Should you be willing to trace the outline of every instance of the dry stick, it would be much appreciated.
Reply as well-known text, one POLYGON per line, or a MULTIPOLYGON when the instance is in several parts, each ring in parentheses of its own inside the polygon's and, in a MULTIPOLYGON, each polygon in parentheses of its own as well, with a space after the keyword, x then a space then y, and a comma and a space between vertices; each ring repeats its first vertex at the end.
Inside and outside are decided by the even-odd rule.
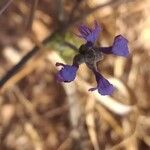
MULTIPOLYGON (((112 147, 111 150, 117 150, 122 148, 123 146, 127 149, 129 149, 130 144, 131 145, 130 143, 132 143, 132 145, 135 145, 130 148, 131 149, 136 150, 137 148, 137 140, 139 137, 142 141, 145 137, 145 135, 142 136, 140 133, 142 131, 140 131, 143 126, 143 130, 145 128, 144 126, 146 123, 149 128, 150 124, 150 120, 149 117, 142 116, 140 115, 137 120, 134 132, 129 136, 127 137, 122 141, 118 144, 112 147)), ((146 144, 148 144, 150 147, 149 140, 150 142, 150 138, 149 138, 146 144)), ((148 134, 147 131, 146 133, 148 134)))
MULTIPOLYGON (((27 66, 24 69, 20 68, 22 69, 18 72, 16 72, 16 74, 9 79, 11 80, 8 80, 1 90, 0 92, 2 93, 4 92, 11 87, 16 83, 26 76, 30 73, 36 68, 38 67, 36 66, 39 66, 43 60, 41 58, 45 57, 46 53, 46 50, 48 49, 42 47, 44 46, 35 38, 37 37, 31 36, 32 39, 37 46, 38 44, 39 50, 37 54, 36 52, 34 56, 37 56, 35 57, 36 61, 33 59, 30 60, 30 62, 29 60, 27 64, 23 64, 27 66)), ((12 56, 8 56, 8 58, 11 62, 11 58, 10 57, 12 56)), ((33 34, 34 36, 34 33, 33 34)))
MULTIPOLYGON (((25 97, 20 89, 16 86, 14 86, 13 90, 16 96, 19 101, 31 115, 32 116, 34 116, 33 120, 34 119, 33 123, 34 122, 37 123, 37 125, 40 120, 39 113, 38 115, 35 109, 35 106, 25 97)), ((68 111, 69 107, 68 104, 66 104, 62 106, 51 110, 47 112, 44 116, 47 120, 47 118, 50 119, 57 116, 62 114, 64 112, 68 111)), ((41 117, 43 118, 42 114, 41 117)))
MULTIPOLYGON (((135 140, 137 140, 136 138, 136 134, 134 132, 133 134, 122 141, 118 144, 112 147, 111 150, 118 150, 123 148, 123 145, 125 149, 125 146, 128 150, 129 147, 128 147, 130 144, 131 142, 132 144, 138 142, 135 140)), ((135 150, 137 149, 134 147, 136 149, 133 149, 133 146, 132 149, 135 150)))
POLYGON ((72 49, 78 52, 78 48, 74 45, 69 42, 65 41, 63 42, 64 46, 70 47, 72 49))
MULTIPOLYGON (((22 79, 29 74, 39 66, 43 60, 42 61, 41 57, 40 55, 40 59, 36 59, 36 62, 35 60, 35 59, 34 59, 29 62, 28 63, 24 69, 22 69, 13 76, 12 75, 11 79, 6 82, 5 86, 1 89, 1 93, 3 93, 10 88, 16 84, 14 83, 16 83, 22 79)), ((43 55, 42 57, 44 57, 43 55)))
POLYGON ((41 137, 38 132, 37 129, 32 125, 34 124, 30 124, 32 123, 26 121, 23 125, 24 127, 25 132, 28 136, 32 142, 35 150, 43 150, 43 145, 44 145, 41 139, 41 137))
POLYGON ((1 9, 0 7, 0 15, 7 9, 12 2, 14 0, 9 0, 6 2, 7 3, 3 5, 1 9))
POLYGON ((39 0, 33 0, 31 6, 30 12, 29 19, 27 23, 27 30, 31 30, 33 21, 35 14, 36 8, 38 4, 39 0))
MULTIPOLYGON (((116 7, 120 5, 124 2, 125 2, 124 0, 114 0, 116 1, 112 0, 111 1, 101 5, 96 6, 93 8, 92 8, 88 11, 82 15, 80 15, 80 16, 75 18, 73 21, 74 22, 76 22, 85 18, 89 15, 95 12, 96 11, 101 9, 107 6, 112 6, 116 7)), ((126 2, 131 1, 133 0, 125 0, 127 1, 126 2)))
POLYGON ((75 12, 77 12, 80 4, 83 0, 76 0, 74 5, 70 12, 69 19, 68 20, 69 22, 72 21, 72 20, 74 16, 75 12))
POLYGON ((44 116, 45 117, 49 119, 53 118, 54 117, 58 116, 65 112, 68 112, 69 108, 69 105, 67 104, 64 105, 57 108, 55 108, 45 113, 44 116))
POLYGON ((107 122, 119 137, 122 137, 123 135, 123 130, 117 121, 112 115, 111 112, 109 112, 106 108, 101 105, 97 105, 95 106, 97 111, 98 111, 100 115, 100 119, 101 118, 107 122))
POLYGON ((88 98, 87 99, 85 108, 86 114, 86 120, 87 128, 90 139, 93 146, 94 150, 100 150, 99 146, 98 141, 96 130, 95 120, 94 116, 95 100, 93 96, 89 94, 88 98))
POLYGON ((56 1, 58 8, 58 18, 61 23, 64 23, 65 19, 65 15, 64 6, 64 0, 60 0, 56 1))
MULTIPOLYGON (((5 83, 14 75, 26 64, 28 60, 32 57, 39 51, 39 47, 37 46, 35 46, 32 50, 27 53, 18 63, 9 70, 8 71, 1 79, 0 82, 0 88, 2 88, 5 83)), ((45 39, 44 39, 42 43, 43 45, 46 44, 55 37, 55 35, 59 32, 58 30, 56 31, 51 35, 49 36, 45 39)))
MULTIPOLYGON (((39 124, 39 123, 41 120, 41 116, 37 113, 34 105, 27 99, 26 98, 23 94, 21 90, 16 86, 15 86, 13 90, 15 95, 16 95, 16 97, 25 110, 26 111, 31 115, 31 121, 25 122, 27 121, 23 121, 23 124, 25 131, 30 138, 35 148, 35 150, 42 150, 44 146, 43 141, 42 141, 40 136, 37 131, 34 127, 33 125, 35 124, 39 124)), ((48 124, 48 122, 47 121, 43 119, 42 122, 45 122, 43 123, 48 124)))
MULTIPOLYGON (((19 101, 20 103, 23 107, 24 109, 25 107, 25 111, 28 111, 31 115, 32 116, 31 119, 33 121, 33 125, 36 121, 37 125, 41 119, 37 113, 36 114, 35 108, 31 102, 27 99, 24 96, 20 90, 16 85, 13 90, 16 97, 19 101)), ((23 124, 25 131, 30 138, 35 148, 35 150, 42 150, 43 148, 43 142, 41 141, 41 137, 39 135, 37 131, 29 121, 27 123, 26 120, 23 124)))
MULTIPOLYGON (((61 145, 56 149, 59 150, 64 150, 68 149, 69 145, 74 141, 72 140, 79 139, 80 138, 80 134, 78 130, 76 129, 72 129, 72 131, 70 131, 70 133, 68 137, 61 143, 63 144, 59 144, 61 145)), ((74 147, 78 146, 81 147, 79 145, 74 145, 74 147)), ((81 148, 80 147, 80 149, 81 149, 81 148)))

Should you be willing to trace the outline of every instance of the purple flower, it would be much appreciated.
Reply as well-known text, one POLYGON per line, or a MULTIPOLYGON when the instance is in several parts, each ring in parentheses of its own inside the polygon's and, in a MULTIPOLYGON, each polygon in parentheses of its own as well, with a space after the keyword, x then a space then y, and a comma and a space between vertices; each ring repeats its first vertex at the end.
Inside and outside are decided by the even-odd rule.
POLYGON ((79 37, 84 38, 87 42, 91 42, 94 43, 97 39, 101 30, 101 29, 97 22, 95 20, 94 27, 93 29, 88 27, 84 25, 80 25, 78 29, 80 33, 80 35, 78 35, 79 37))
POLYGON ((129 54, 128 47, 128 43, 127 39, 122 36, 123 35, 119 35, 115 37, 114 40, 113 45, 109 47, 100 47, 100 49, 103 53, 108 54, 113 54, 119 56, 127 57, 129 54))
POLYGON ((97 87, 93 88, 90 88, 89 91, 99 90, 97 91, 102 95, 111 95, 113 92, 115 88, 112 84, 110 84, 108 80, 103 77, 99 72, 95 71, 92 72, 94 72, 97 83, 97 87))
POLYGON ((115 37, 114 42, 112 48, 112 53, 116 55, 121 56, 127 57, 129 54, 128 47, 127 43, 128 45, 128 40, 121 35, 119 35, 115 37))
POLYGON ((78 69, 79 68, 73 65, 69 66, 71 65, 65 65, 61 63, 56 63, 56 66, 62 66, 61 70, 58 72, 57 76, 57 80, 61 82, 70 82, 74 80, 76 76, 76 73, 78 69))
POLYGON ((112 54, 120 56, 127 57, 129 54, 128 46, 128 42, 126 38, 125 38, 121 35, 116 36, 112 45, 113 46, 105 47, 98 47, 95 45, 96 41, 97 40, 100 33, 101 29, 97 22, 95 20, 95 25, 93 29, 88 27, 84 25, 82 25, 78 28, 80 33, 80 35, 76 35, 86 40, 86 43, 80 46, 79 51, 79 53, 74 57, 72 65, 65 65, 61 63, 56 63, 56 66, 62 66, 61 70, 58 72, 57 77, 58 81, 63 82, 70 82, 74 80, 78 69, 80 64, 82 63, 86 63, 87 67, 92 70, 95 76, 95 78, 97 82, 97 86, 94 88, 90 88, 89 91, 99 90, 97 91, 102 95, 111 95, 115 89, 115 87, 106 79, 98 72, 97 63, 102 60, 103 56, 103 52, 105 54, 112 54))

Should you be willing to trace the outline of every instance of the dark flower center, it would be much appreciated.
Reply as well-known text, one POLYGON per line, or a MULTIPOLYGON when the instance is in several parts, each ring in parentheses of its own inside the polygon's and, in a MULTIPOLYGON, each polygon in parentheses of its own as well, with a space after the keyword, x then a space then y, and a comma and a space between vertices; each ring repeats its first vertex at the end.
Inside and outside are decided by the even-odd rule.
POLYGON ((85 63, 95 64, 93 63, 100 61, 102 58, 102 53, 96 46, 95 48, 91 42, 87 42, 87 43, 80 46, 79 51, 80 54, 78 55, 81 55, 84 60, 85 63))

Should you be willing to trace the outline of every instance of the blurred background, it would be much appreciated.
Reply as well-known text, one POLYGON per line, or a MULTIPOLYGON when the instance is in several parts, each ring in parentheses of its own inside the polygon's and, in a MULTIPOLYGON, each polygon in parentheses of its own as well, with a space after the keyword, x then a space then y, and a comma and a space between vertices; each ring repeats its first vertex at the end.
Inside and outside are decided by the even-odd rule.
POLYGON ((98 150, 146 150, 150 149, 150 0, 55 0, 0 0, 0 149, 3 150, 98 150), (99 63, 99 68, 106 78, 118 88, 112 96, 102 96, 96 92, 88 92, 88 88, 96 86, 94 77, 92 73, 84 64, 80 66, 76 80, 68 84, 58 83, 56 80, 57 69, 54 63, 61 62, 71 64, 73 56, 77 53, 77 49, 84 41, 73 34, 78 33, 77 28, 82 23, 92 27, 94 19, 102 26, 102 31, 98 42, 103 46, 107 46, 111 45, 116 35, 121 34, 127 38, 129 42, 130 56, 127 58, 118 57, 111 55, 106 55, 103 60, 99 63))

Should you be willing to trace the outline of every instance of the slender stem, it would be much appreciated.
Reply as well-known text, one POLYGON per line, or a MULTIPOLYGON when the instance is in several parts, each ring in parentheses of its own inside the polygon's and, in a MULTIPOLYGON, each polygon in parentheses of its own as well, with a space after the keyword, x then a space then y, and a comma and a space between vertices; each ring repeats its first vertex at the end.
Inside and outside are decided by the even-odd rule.
POLYGON ((93 8, 92 8, 85 13, 84 13, 81 15, 75 18, 73 21, 74 22, 81 20, 85 18, 89 15, 98 10, 103 8, 107 6, 118 6, 122 4, 123 2, 132 1, 134 0, 125 0, 127 1, 121 0, 112 0, 108 2, 107 3, 98 5, 93 8))
MULTIPOLYGON (((0 87, 1 87, 14 75, 27 63, 29 59, 35 55, 39 50, 39 47, 37 46, 35 46, 32 50, 27 53, 18 63, 9 70, 8 71, 0 80, 0 87)), ((51 35, 49 36, 45 39, 44 40, 42 43, 43 45, 47 43, 54 38, 57 33, 61 31, 58 30, 56 31, 51 35)))
POLYGON ((5 5, 1 7, 3 8, 0 8, 0 15, 7 9, 12 2, 14 0, 9 0, 4 4, 5 5))
POLYGON ((74 45, 72 43, 65 41, 64 41, 63 45, 64 43, 64 45, 69 47, 75 51, 78 52, 79 49, 74 45))
POLYGON ((70 13, 68 21, 72 21, 73 18, 75 14, 75 11, 76 13, 78 9, 80 4, 83 0, 75 0, 75 3, 70 13))
POLYGON ((31 6, 29 18, 27 25, 27 30, 31 30, 32 25, 35 14, 36 8, 38 4, 39 0, 33 0, 31 6))

